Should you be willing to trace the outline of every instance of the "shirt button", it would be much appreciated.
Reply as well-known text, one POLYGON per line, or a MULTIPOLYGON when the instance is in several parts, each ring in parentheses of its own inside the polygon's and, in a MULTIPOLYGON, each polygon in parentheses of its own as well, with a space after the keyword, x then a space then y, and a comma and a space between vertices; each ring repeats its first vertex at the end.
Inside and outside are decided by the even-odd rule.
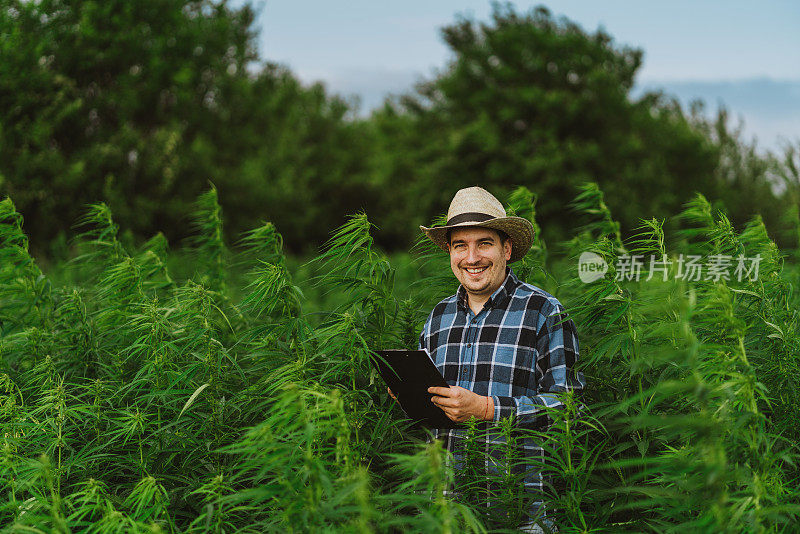
POLYGON ((470 343, 468 343, 467 346, 467 348, 471 348, 472 344, 470 343))

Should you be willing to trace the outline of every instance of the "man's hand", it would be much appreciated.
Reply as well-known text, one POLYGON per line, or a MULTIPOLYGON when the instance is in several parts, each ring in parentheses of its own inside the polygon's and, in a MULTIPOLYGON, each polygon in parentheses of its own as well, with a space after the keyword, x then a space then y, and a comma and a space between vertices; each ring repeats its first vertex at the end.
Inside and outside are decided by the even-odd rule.
POLYGON ((452 386, 448 388, 440 387, 432 387, 428 388, 428 392, 435 395, 431 400, 435 404, 443 410, 449 419, 456 422, 464 422, 474 418, 481 420, 492 420, 494 413, 494 404, 491 397, 484 397, 464 388, 457 386, 452 386))
POLYGON ((387 391, 390 396, 395 400, 397 400, 397 398, 393 393, 391 389, 387 386, 387 391))

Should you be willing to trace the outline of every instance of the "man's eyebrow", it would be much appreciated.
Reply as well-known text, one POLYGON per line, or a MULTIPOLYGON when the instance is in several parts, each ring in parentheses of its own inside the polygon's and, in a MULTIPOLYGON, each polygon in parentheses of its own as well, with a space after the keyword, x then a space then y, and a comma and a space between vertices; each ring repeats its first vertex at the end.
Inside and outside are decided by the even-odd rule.
MULTIPOLYGON (((478 243, 487 242, 494 243, 495 241, 493 237, 489 236, 485 237, 479 238, 475 241, 478 243)), ((453 239, 450 244, 452 245, 457 244, 466 243, 466 239, 453 239)))

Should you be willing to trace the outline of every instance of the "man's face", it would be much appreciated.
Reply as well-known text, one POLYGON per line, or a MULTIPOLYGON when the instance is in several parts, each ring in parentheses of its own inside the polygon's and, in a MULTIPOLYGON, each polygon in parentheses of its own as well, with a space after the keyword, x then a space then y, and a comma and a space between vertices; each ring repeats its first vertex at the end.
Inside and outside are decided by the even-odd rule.
POLYGON ((454 274, 469 294, 479 296, 489 296, 504 282, 506 264, 511 256, 512 242, 508 239, 502 244, 498 232, 491 229, 475 227, 451 230, 449 249, 451 267, 454 274))

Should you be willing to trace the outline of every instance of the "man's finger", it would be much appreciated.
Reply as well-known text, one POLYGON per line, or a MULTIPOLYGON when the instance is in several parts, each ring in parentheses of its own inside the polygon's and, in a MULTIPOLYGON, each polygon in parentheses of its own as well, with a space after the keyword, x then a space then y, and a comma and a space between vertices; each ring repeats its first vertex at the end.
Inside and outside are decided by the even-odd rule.
POLYGON ((458 402, 450 398, 444 397, 432 397, 432 402, 441 407, 445 407, 449 408, 457 406, 458 402))
POLYGON ((450 397, 456 394, 456 388, 454 387, 444 388, 446 387, 437 387, 429 387, 427 391, 430 393, 444 397, 450 397))

